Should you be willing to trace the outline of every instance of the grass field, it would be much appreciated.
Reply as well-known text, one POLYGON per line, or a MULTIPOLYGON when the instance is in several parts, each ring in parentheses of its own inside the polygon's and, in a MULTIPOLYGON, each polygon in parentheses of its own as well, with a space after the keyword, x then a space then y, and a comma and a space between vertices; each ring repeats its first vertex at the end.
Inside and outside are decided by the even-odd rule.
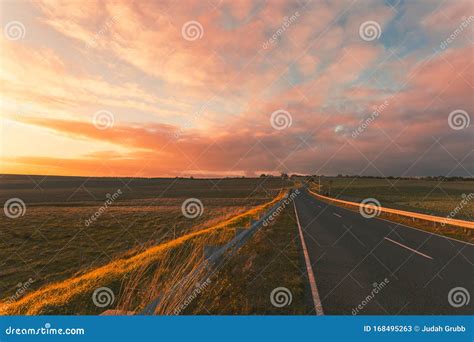
MULTIPOLYGON (((386 207, 423 213, 439 216, 446 216, 458 207, 463 199, 463 194, 467 195, 474 192, 474 181, 450 181, 390 179, 323 177, 321 180, 323 194, 330 190, 330 196, 352 201, 360 201, 366 198, 376 198, 382 205, 386 207)), ((474 221, 474 202, 470 201, 459 210, 454 218, 474 221)))
POLYGON ((206 290, 187 307, 183 314, 242 315, 295 315, 314 314, 314 309, 307 304, 311 302, 306 288, 308 283, 295 215, 292 204, 281 213, 271 225, 263 226, 255 235, 223 268, 211 281, 206 290), (271 295, 274 290, 282 295, 278 307, 272 304, 271 295), (281 288, 286 288, 291 297, 285 296, 281 288))
MULTIPOLYGON (((99 314, 105 310, 93 304, 91 298, 93 290, 105 285, 114 291, 116 298, 113 307, 119 310, 141 312, 156 296, 164 296, 154 314, 175 314, 178 299, 194 289, 197 280, 190 278, 182 284, 183 277, 194 272, 202 260, 204 247, 223 244, 235 236, 237 228, 249 227, 251 220, 260 217, 281 194, 281 190, 304 182, 271 177, 223 179, 131 179, 24 176, 2 175, 0 179, 0 200, 5 203, 12 198, 20 198, 25 204, 22 214, 15 218, 0 216, 0 314, 99 314), (193 219, 183 215, 182 203, 189 198, 198 198, 203 204, 202 214, 193 219), (14 296, 14 303, 5 305, 14 296)), ((304 314, 308 312, 304 295, 304 279, 293 211, 287 209, 272 226, 262 228, 220 272, 203 294, 179 314, 304 314), (269 292, 280 286, 290 289, 293 297, 292 305, 278 308, 269 304, 269 292)), ((330 196, 356 201, 371 197, 378 199, 383 206, 444 216, 458 206, 463 194, 474 192, 474 182, 442 182, 418 180, 326 178, 322 179, 323 193, 330 190, 330 196)), ((460 210, 455 218, 473 220, 474 204, 469 202, 460 210)))
POLYGON ((289 185, 280 179, 237 179, 203 180, 177 179, 119 179, 67 177, 15 176, 5 175, 0 178, 0 198, 3 203, 10 198, 21 198, 25 204, 24 215, 17 218, 10 218, 4 215, 0 216, 0 299, 7 299, 18 291, 19 285, 32 279, 33 283, 27 288, 28 293, 43 286, 83 274, 120 258, 130 257, 152 247, 215 224, 239 214, 276 196, 281 186, 289 185), (184 216, 180 207, 184 200, 192 197, 201 199, 204 209, 201 216, 193 219, 184 216), (93 222, 86 226, 85 221, 103 207, 108 194, 115 194, 119 189, 122 194, 93 222))

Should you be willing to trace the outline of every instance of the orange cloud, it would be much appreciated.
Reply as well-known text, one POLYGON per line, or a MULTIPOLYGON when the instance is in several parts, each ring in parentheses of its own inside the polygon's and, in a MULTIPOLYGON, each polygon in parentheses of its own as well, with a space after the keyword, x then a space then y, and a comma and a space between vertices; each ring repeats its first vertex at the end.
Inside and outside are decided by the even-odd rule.
MULTIPOLYGON (((472 47, 461 41, 431 57, 431 46, 400 48, 392 45, 400 25, 395 10, 383 3, 369 1, 357 6, 344 0, 319 3, 295 1, 187 1, 185 7, 173 1, 118 1, 58 2, 48 0, 31 3, 38 17, 25 23, 29 31, 40 30, 45 38, 40 41, 12 41, 2 38, 2 116, 64 140, 98 142, 95 148, 88 147, 80 158, 55 158, 44 155, 15 152, 15 141, 8 142, 9 153, 1 170, 7 172, 126 175, 135 174, 151 176, 188 174, 219 175, 287 171, 301 172, 354 173, 368 170, 390 174, 403 173, 433 142, 433 137, 441 138, 445 147, 460 161, 468 152, 462 142, 470 131, 453 132, 447 125, 447 116, 454 108, 473 113, 471 94, 473 86, 472 47), (359 35, 360 24, 375 19, 384 33, 378 40, 366 42, 359 35), (92 117, 99 110, 111 111, 115 121, 113 128, 102 130, 93 126, 92 117), (270 120, 272 113, 283 109, 291 115, 292 125, 284 130, 273 129, 270 120), (356 140, 350 134, 385 100, 389 104, 356 140), (192 21, 197 21, 198 39, 183 36, 183 26, 192 21), (375 169, 365 158, 378 163, 375 169), (117 151, 110 152, 110 146, 118 146, 117 151)), ((430 6, 425 4, 402 4, 414 34, 420 37, 420 44, 435 44, 449 33, 466 6, 465 2, 442 5, 419 25, 411 16, 430 6)), ((419 170, 440 170, 439 155, 429 155, 434 161, 423 159, 419 170)), ((444 153, 439 145, 434 152, 444 153)), ((56 157, 62 146, 57 146, 56 157)))

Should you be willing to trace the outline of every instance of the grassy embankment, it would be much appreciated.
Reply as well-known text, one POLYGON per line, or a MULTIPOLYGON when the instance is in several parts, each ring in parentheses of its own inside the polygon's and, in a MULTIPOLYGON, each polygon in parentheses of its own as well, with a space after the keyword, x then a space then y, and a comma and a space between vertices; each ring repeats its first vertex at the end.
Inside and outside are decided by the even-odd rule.
MULTIPOLYGON (((342 199, 350 201, 359 202, 366 198, 375 198, 382 203, 383 206, 395 209, 410 211, 444 217, 450 214, 460 203, 464 197, 463 196, 474 192, 474 181, 453 181, 390 179, 321 177, 321 181, 323 194, 330 190, 330 197, 342 199)), ((474 221, 474 201, 470 201, 457 212, 454 218, 464 220, 474 221)))
MULTIPOLYGON (((202 259, 202 251, 204 246, 226 243, 235 235, 235 228, 248 227, 250 220, 257 218, 281 197, 281 195, 270 202, 263 204, 211 227, 191 232, 171 241, 165 242, 129 257, 125 256, 98 268, 63 281, 47 285, 26 295, 12 304, 0 303, 0 315, 12 315, 25 314, 29 315, 46 314, 98 314, 105 310, 94 305, 91 299, 93 291, 99 287, 106 286, 112 289, 116 296, 116 301, 112 307, 127 310, 141 310, 153 298, 160 293, 164 293, 184 275, 194 268, 196 263, 202 259), (133 288, 132 284, 137 284, 136 279, 140 279, 140 288, 133 288), (150 285, 156 286, 152 292, 150 285)), ((165 301, 163 305, 157 308, 157 313, 170 313, 169 303, 165 301)))
MULTIPOLYGON (((210 279, 210 285, 185 309, 184 314, 240 315, 296 315, 311 314, 310 299, 305 295, 309 293, 306 288, 308 283, 298 233, 296 220, 293 205, 288 205, 272 224, 262 227, 241 249, 238 254, 233 256, 220 272, 210 279), (274 306, 270 299, 272 291, 279 287, 285 287, 290 291, 292 299, 290 304, 280 307, 274 306)), ((281 297, 281 303, 288 299, 281 297)))
MULTIPOLYGON (((323 195, 330 188, 330 197, 358 203, 366 198, 376 198, 383 207, 432 215, 441 217, 445 217, 456 208, 458 208, 455 219, 473 221, 472 212, 474 212, 474 203, 468 201, 466 205, 460 206, 464 195, 474 192, 474 182, 448 182, 444 184, 439 184, 440 182, 420 180, 401 180, 392 187, 388 181, 383 179, 364 179, 332 178, 331 187, 327 179, 323 183, 323 195)), ((473 230, 453 225, 436 223, 416 218, 411 218, 395 214, 379 212, 378 217, 402 224, 467 242, 474 242, 473 230)), ((358 207, 324 199, 321 199, 327 202, 336 205, 358 212, 358 207)), ((309 185, 313 192, 318 193, 318 186, 314 183, 309 185)))
POLYGON ((172 240, 184 235, 219 223, 269 201, 276 196, 281 188, 288 186, 290 182, 275 179, 149 179, 69 177, 0 175, 0 204, 11 198, 20 198, 25 204, 23 215, 13 219, 0 214, 0 301, 4 301, 19 290, 18 284, 27 282, 30 278, 34 281, 28 288, 28 293, 48 284, 59 282, 95 269, 120 258, 131 257, 150 247, 172 240), (204 209, 199 217, 189 219, 182 214, 181 205, 186 198, 198 198, 202 203, 204 209), (86 226, 86 220, 103 208, 107 195, 117 194, 119 189, 121 193, 94 222, 86 226))

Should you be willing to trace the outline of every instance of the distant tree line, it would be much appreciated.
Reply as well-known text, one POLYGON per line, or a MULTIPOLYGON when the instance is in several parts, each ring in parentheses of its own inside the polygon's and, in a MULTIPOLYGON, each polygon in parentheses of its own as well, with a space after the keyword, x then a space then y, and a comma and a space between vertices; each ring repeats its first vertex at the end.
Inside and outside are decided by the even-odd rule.
POLYGON ((318 179, 318 177, 325 178, 346 178, 377 179, 381 179, 402 180, 418 180, 441 181, 474 181, 474 177, 469 177, 453 176, 449 177, 443 176, 415 176, 405 177, 389 176, 385 177, 379 176, 371 176, 349 175, 345 175, 339 174, 336 176, 314 175, 303 176, 297 175, 292 175, 291 178, 295 178, 300 177, 310 178, 314 180, 318 179))
MULTIPOLYGON (((315 181, 319 179, 319 177, 328 179, 331 178, 346 178, 377 179, 404 180, 417 180, 440 181, 474 181, 474 177, 469 177, 453 176, 449 177, 443 176, 417 176, 405 177, 389 176, 385 177, 379 176, 372 176, 350 175, 346 175, 338 174, 337 176, 315 175, 311 175, 293 174, 289 175, 285 172, 281 172, 279 176, 274 176, 276 175, 262 173, 259 177, 262 178, 280 178, 285 180, 290 179, 297 179, 299 178, 304 180, 315 181)), ((235 176, 233 177, 222 177, 225 179, 235 179, 250 178, 254 178, 256 177, 235 176)), ((194 176, 186 177, 178 177, 177 175, 176 179, 194 179, 194 176)))

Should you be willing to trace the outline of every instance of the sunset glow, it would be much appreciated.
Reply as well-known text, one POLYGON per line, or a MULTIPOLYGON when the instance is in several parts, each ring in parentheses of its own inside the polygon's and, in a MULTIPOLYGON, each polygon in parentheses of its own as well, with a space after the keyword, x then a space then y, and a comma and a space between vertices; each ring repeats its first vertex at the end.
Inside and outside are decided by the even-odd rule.
POLYGON ((1 1, 1 97, 2 135, 0 173, 144 177, 185 176, 257 176, 262 173, 359 174, 381 176, 400 175, 409 176, 426 175, 471 176, 474 170, 472 114, 474 110, 473 89, 474 85, 473 48, 474 13, 471 1, 365 1, 361 3, 349 1, 187 1, 185 6, 178 1, 1 1))

